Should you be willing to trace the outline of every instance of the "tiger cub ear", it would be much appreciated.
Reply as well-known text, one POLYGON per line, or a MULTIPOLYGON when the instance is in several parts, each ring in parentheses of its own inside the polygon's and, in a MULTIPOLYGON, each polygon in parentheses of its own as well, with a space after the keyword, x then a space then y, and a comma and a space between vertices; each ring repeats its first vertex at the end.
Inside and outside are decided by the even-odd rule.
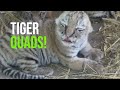
POLYGON ((59 18, 56 18, 55 20, 55 24, 58 25, 59 23, 59 18))
POLYGON ((90 34, 93 30, 93 28, 90 21, 89 20, 87 27, 87 28, 90 34))

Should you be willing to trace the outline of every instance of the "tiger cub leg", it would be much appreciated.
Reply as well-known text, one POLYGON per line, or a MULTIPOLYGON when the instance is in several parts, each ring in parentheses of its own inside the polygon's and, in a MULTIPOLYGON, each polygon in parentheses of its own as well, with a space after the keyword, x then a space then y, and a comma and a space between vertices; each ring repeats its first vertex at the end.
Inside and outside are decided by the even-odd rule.
POLYGON ((81 50, 80 52, 83 56, 84 54, 84 57, 89 59, 94 60, 99 62, 103 57, 104 56, 102 51, 101 50, 96 48, 92 48, 92 47, 88 42, 86 46, 86 47, 81 50))
POLYGON ((37 70, 39 65, 38 65, 37 61, 33 60, 21 59, 17 59, 14 64, 16 67, 19 67, 17 68, 24 72, 28 73, 33 72, 37 70))
POLYGON ((83 70, 87 70, 88 73, 95 72, 95 73, 99 73, 99 74, 103 73, 103 66, 97 62, 89 59, 83 58, 74 57, 72 58, 64 58, 64 61, 62 58, 60 61, 61 64, 68 67, 69 68, 73 70, 81 70, 79 71, 83 70))

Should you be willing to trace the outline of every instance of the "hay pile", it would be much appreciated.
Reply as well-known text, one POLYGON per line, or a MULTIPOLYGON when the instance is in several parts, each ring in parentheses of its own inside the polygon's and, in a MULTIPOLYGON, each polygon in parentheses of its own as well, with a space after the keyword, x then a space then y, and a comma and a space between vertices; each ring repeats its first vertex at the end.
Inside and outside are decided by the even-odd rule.
POLYGON ((103 27, 102 31, 104 38, 104 44, 103 49, 105 57, 104 59, 105 63, 104 63, 106 67, 105 68, 106 72, 104 76, 107 78, 114 78, 112 79, 120 78, 120 12, 118 11, 116 15, 116 18, 115 19, 111 19, 109 18, 103 19, 104 21, 104 29, 103 27))

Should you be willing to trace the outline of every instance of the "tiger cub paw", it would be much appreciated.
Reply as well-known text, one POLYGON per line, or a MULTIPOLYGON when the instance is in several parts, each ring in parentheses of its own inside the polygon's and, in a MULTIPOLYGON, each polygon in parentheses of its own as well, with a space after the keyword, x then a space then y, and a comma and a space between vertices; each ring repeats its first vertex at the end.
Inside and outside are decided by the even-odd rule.
POLYGON ((98 63, 98 62, 91 60, 90 60, 84 63, 84 70, 85 68, 87 72, 90 73, 94 72, 98 74, 100 74, 104 73, 103 68, 104 70, 104 66, 103 65, 98 63))
POLYGON ((94 61, 89 59, 81 58, 77 59, 79 60, 75 60, 71 62, 66 63, 68 64, 66 65, 73 70, 81 70, 79 71, 87 70, 88 73, 93 73, 91 72, 99 73, 99 74, 103 73, 103 70, 104 66, 100 64, 96 61, 94 61))
POLYGON ((97 61, 98 62, 102 61, 101 60, 104 56, 103 52, 99 49, 94 48, 90 50, 88 55, 85 56, 85 58, 86 58, 97 61))

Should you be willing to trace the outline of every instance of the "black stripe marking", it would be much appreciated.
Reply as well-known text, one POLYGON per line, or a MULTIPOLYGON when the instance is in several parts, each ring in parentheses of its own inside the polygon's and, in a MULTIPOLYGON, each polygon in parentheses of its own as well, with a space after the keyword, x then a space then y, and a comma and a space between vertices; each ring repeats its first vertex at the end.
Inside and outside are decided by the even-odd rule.
POLYGON ((47 78, 43 75, 33 75, 22 72, 15 70, 11 68, 4 68, 3 70, 2 68, 2 73, 13 78, 20 79, 44 79, 47 78))

